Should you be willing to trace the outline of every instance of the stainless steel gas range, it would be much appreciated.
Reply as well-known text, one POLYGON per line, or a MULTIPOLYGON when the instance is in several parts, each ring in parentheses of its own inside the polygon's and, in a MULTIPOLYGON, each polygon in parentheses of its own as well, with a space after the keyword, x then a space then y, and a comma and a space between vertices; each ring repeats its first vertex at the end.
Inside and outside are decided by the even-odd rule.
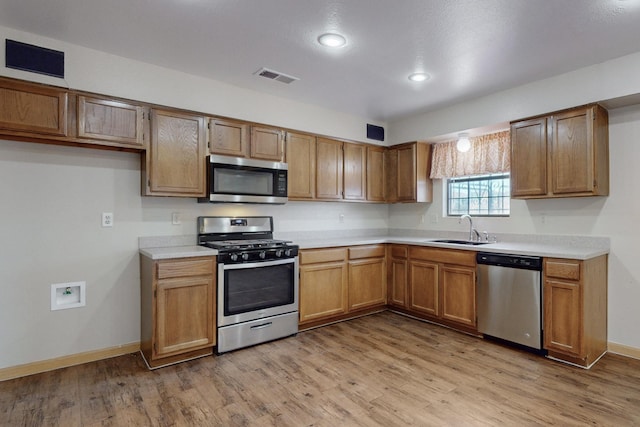
POLYGON ((292 335, 298 333, 298 294, 299 280, 298 247, 290 242, 273 239, 273 217, 198 217, 198 244, 218 250, 217 287, 217 354, 292 335))

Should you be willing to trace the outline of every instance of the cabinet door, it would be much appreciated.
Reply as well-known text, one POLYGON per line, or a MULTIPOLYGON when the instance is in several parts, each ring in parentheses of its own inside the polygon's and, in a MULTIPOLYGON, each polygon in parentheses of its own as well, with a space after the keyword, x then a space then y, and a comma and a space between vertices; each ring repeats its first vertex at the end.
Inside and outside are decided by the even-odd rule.
POLYGON ((205 171, 206 149, 204 122, 204 117, 166 110, 152 110, 152 134, 148 164, 149 174, 148 195, 158 195, 192 197, 205 197, 205 171))
POLYGON ((349 261, 349 280, 348 292, 349 310, 355 310, 372 306, 383 305, 386 303, 386 266, 384 258, 377 258, 373 259, 368 259, 349 261))
POLYGON ((299 292, 300 296, 299 314, 301 323, 322 319, 346 313, 348 296, 347 283, 348 278, 347 271, 347 265, 345 262, 325 263, 311 265, 300 266, 300 288, 299 292))
POLYGON ((390 261, 389 289, 388 296, 389 304, 400 307, 407 307, 407 259, 391 258, 390 261))
POLYGON ((230 120, 216 119, 211 119, 209 123, 209 129, 210 151, 213 154, 218 154, 239 157, 246 157, 249 153, 249 132, 248 134, 249 125, 245 123, 230 120))
POLYGON ((394 148, 389 148, 385 154, 385 174, 386 172, 385 181, 385 200, 390 203, 394 203, 398 201, 398 149, 394 148))
POLYGON ((344 188, 344 199, 349 200, 366 200, 366 192, 367 184, 366 180, 367 164, 367 155, 366 146, 361 144, 343 143, 344 162, 343 166, 344 188))
POLYGON ((144 132, 143 123, 145 108, 121 102, 82 96, 78 96, 77 122, 78 130, 78 137, 87 139, 105 141, 133 146, 140 148, 144 147, 144 132))
POLYGON ((156 342, 154 356, 161 357, 211 346, 214 344, 215 329, 214 324, 214 284, 211 276, 169 279, 158 281, 156 301, 156 342))
POLYGON ((278 162, 284 161, 284 144, 283 131, 275 128, 260 127, 252 126, 251 128, 250 151, 250 157, 255 159, 272 160, 278 162))
POLYGON ((553 133, 551 153, 552 175, 552 190, 554 194, 565 194, 591 192, 594 186, 594 144, 593 121, 593 108, 584 108, 557 114, 552 119, 552 125, 553 133))
POLYGON ((399 202, 409 202, 416 201, 416 147, 415 143, 410 145, 398 148, 397 159, 397 198, 399 202))
POLYGON ((409 308, 416 311, 434 316, 439 316, 438 293, 438 264, 424 261, 409 260, 409 287, 410 291, 409 300, 409 308))
POLYGON ((289 199, 313 199, 315 195, 316 161, 316 138, 313 136, 288 132, 286 138, 286 159, 288 166, 288 195, 289 199))
POLYGON ((542 196, 547 194, 547 118, 542 118, 519 122, 511 124, 511 191, 512 197, 519 197, 542 196))
POLYGON ((385 147, 367 146, 366 176, 367 200, 377 202, 385 202, 385 164, 384 160, 385 154, 385 147))
POLYGON ((440 270, 442 291, 441 293, 442 309, 442 318, 476 328, 476 274, 475 269, 471 268, 455 266, 443 265, 440 270))
POLYGON ((582 317, 581 302, 581 288, 579 282, 574 282, 546 279, 544 285, 544 348, 550 350, 554 350, 577 357, 582 356, 582 340, 581 321, 582 317))
POLYGON ((321 199, 339 200, 342 199, 343 180, 343 159, 342 142, 323 138, 317 138, 316 147, 316 198, 321 199))
POLYGON ((33 133, 37 136, 67 136, 67 93, 59 89, 0 79, 0 134, 2 130, 26 133, 33 133))

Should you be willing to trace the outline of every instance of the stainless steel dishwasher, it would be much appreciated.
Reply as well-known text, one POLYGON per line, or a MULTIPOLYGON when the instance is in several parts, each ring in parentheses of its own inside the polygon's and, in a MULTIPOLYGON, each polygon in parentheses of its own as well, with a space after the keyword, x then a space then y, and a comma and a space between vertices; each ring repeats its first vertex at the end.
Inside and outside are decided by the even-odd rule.
POLYGON ((541 282, 542 258, 538 257, 480 252, 476 256, 478 277, 478 330, 486 336, 493 337, 519 344, 538 351, 542 351, 542 289, 541 282))

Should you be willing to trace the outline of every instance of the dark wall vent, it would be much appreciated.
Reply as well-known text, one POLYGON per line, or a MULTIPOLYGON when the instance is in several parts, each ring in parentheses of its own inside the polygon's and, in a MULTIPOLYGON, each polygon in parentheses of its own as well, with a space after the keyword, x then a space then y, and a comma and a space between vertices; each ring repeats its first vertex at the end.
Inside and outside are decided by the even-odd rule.
POLYGON ((64 78, 64 52, 12 40, 6 38, 5 61, 6 67, 60 78, 64 78))

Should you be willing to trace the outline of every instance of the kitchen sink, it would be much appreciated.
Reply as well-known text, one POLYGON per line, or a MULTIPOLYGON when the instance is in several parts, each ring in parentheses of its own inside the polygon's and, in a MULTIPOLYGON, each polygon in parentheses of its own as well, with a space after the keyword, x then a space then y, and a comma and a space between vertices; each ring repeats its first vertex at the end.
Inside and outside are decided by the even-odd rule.
POLYGON ((473 241, 456 239, 433 239, 435 240, 430 240, 427 242, 442 243, 454 244, 467 245, 482 245, 490 243, 490 242, 473 241))

